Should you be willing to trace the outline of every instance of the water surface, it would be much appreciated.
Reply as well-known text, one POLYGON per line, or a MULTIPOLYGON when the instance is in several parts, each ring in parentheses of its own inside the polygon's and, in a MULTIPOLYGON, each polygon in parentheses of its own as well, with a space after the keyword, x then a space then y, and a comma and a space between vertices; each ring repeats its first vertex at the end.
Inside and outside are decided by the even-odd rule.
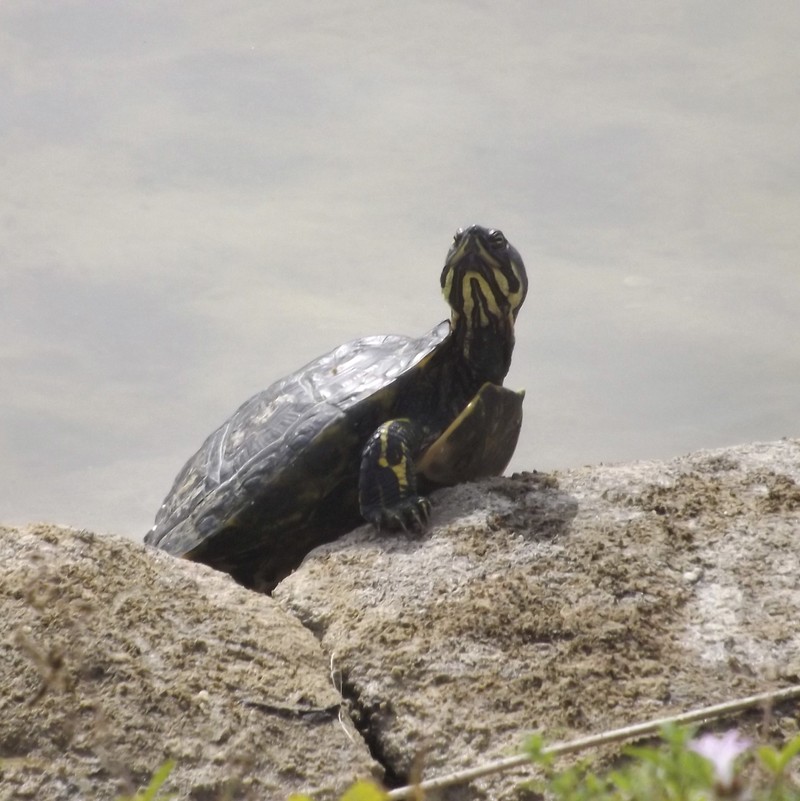
POLYGON ((672 454, 800 433, 800 48, 800 6, 793 2, 559 3, 209 3, 10 2, 0 4, 0 253, 0 487, 0 521, 21 523, 42 519, 141 537, 180 466, 210 432, 249 395, 342 341, 379 332, 421 334, 447 315, 437 279, 454 229, 473 222, 502 228, 527 261, 532 289, 519 318, 517 347, 509 385, 527 388, 525 429, 511 469, 542 469, 672 454))

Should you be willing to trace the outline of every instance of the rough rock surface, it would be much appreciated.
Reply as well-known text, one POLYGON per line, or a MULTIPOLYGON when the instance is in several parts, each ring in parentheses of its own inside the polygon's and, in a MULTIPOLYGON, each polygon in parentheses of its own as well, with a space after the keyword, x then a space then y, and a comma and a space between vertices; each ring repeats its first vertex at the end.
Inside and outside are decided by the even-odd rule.
MULTIPOLYGON (((0 799, 109 799, 143 784, 167 757, 177 762, 167 788, 190 800, 281 799, 299 789, 330 799, 355 776, 369 775, 377 767, 341 705, 340 678, 353 715, 372 752, 396 783, 408 777, 415 759, 428 777, 515 752, 525 731, 541 729, 549 740, 565 739, 799 681, 800 670, 800 439, 689 455, 670 462, 591 467, 549 475, 529 473, 446 490, 436 495, 432 528, 423 536, 380 535, 366 527, 314 552, 269 598, 237 587, 229 577, 123 540, 50 526, 0 530, 0 799)), ((445 794, 448 799, 526 799, 517 775, 487 779, 445 794)), ((794 707, 774 709, 768 733, 783 738, 798 732, 794 707)))
POLYGON ((284 799, 292 792, 309 789, 320 798, 333 798, 357 776, 369 775, 375 764, 345 714, 339 719, 341 697, 332 682, 329 662, 312 635, 268 598, 244 590, 224 575, 126 541, 48 525, 23 529, 0 529, 0 799, 113 799, 146 783, 153 771, 169 757, 176 763, 167 788, 188 799, 284 799))
MULTIPOLYGON (((408 777, 415 755, 427 778, 517 751, 525 730, 541 729, 552 742, 798 682, 800 666, 800 439, 783 441, 698 453, 668 462, 589 467, 548 475, 528 473, 445 490, 434 496, 433 526, 423 537, 381 535, 366 526, 310 554, 302 566, 276 589, 275 598, 313 630, 343 676, 358 724, 391 776, 401 782, 408 777)), ((513 776, 481 780, 447 798, 525 798, 513 776)), ((775 709, 771 734, 796 735, 798 718, 775 709)))

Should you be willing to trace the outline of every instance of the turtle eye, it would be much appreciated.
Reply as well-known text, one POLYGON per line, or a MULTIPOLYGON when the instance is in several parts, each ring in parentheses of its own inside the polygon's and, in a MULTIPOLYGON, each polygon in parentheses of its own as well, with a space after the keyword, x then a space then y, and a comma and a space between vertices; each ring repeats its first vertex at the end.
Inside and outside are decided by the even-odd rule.
POLYGON ((490 240, 493 246, 497 248, 503 248, 507 245, 507 241, 504 235, 501 231, 497 230, 492 230, 489 235, 490 240))
POLYGON ((454 244, 459 242, 461 238, 462 238, 464 233, 464 229, 463 228, 459 228, 455 234, 454 233, 453 240, 454 244))

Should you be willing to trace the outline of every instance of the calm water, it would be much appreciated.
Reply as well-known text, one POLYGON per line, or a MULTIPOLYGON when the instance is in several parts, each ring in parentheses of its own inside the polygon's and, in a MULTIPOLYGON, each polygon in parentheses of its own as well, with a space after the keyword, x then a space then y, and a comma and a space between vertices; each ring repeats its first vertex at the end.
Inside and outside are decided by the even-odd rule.
POLYGON ((532 290, 520 315, 511 386, 527 388, 526 419, 513 470, 676 455, 693 449, 800 434, 800 6, 796 2, 554 3, 208 3, 8 2, 0 4, 0 362, 0 522, 42 519, 141 537, 184 459, 247 396, 342 341, 376 332, 420 334, 447 315, 437 280, 453 231, 472 222, 501 227, 527 260, 532 290))

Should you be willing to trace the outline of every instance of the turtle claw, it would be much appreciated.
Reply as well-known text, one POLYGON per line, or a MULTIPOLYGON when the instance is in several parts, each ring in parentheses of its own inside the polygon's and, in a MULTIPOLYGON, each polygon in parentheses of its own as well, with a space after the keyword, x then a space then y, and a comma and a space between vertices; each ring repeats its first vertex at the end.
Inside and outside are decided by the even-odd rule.
POLYGON ((390 507, 376 509, 364 516, 380 531, 388 530, 393 531, 402 530, 408 533, 421 533, 425 530, 431 514, 431 505, 429 500, 422 496, 410 496, 390 507))

